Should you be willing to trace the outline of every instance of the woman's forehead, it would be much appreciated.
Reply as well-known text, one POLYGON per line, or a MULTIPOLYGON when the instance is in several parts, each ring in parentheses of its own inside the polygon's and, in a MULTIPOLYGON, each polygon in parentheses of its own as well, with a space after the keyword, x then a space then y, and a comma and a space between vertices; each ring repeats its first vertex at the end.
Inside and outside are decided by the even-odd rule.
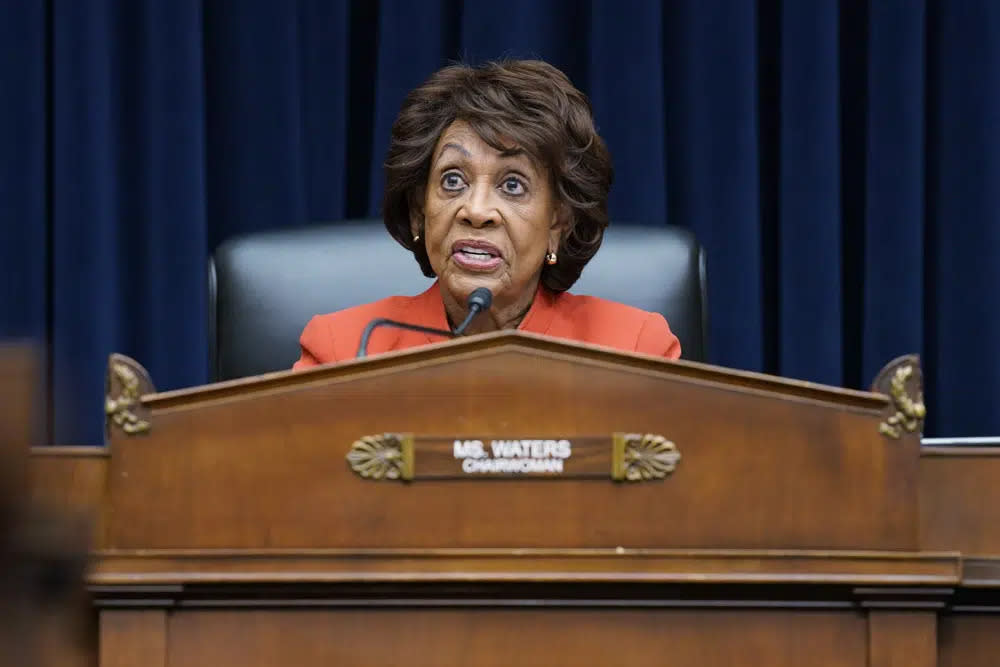
POLYGON ((440 134, 434 154, 435 159, 439 159, 446 151, 459 153, 468 158, 484 154, 496 156, 502 158, 514 158, 521 157, 533 166, 538 167, 537 160, 526 147, 512 137, 500 135, 485 138, 464 120, 456 120, 440 134))

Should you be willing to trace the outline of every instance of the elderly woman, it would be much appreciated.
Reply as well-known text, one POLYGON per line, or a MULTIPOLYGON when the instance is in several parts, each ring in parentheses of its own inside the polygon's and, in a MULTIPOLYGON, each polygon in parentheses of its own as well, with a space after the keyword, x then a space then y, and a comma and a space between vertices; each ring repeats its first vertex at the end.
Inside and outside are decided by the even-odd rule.
MULTIPOLYGON (((354 358, 364 326, 374 318, 388 318, 435 329, 452 330, 466 318, 468 296, 479 287, 492 292, 491 306, 472 321, 465 333, 513 329, 668 358, 680 357, 680 344, 661 315, 595 297, 572 295, 568 291, 600 246, 607 223, 607 197, 612 178, 611 157, 595 128, 588 99, 558 69, 539 61, 509 61, 476 67, 448 66, 408 95, 394 124, 385 167, 384 222, 390 234, 413 254, 425 276, 438 278, 429 289, 416 296, 392 296, 375 302, 312 318, 302 334, 299 368, 354 358)), ((390 328, 375 329, 368 343, 369 354, 405 349, 441 340, 431 334, 390 328)))

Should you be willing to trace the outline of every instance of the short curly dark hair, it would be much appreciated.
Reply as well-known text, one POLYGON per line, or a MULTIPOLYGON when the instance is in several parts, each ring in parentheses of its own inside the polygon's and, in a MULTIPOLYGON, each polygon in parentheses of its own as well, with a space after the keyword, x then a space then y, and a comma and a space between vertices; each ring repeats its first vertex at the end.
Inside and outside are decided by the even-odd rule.
POLYGON ((442 133, 456 120, 466 121, 485 142, 500 151, 510 148, 512 143, 526 151, 548 171, 560 204, 569 214, 555 265, 543 265, 542 284, 556 293, 570 289, 601 245, 608 222, 607 197, 614 176, 610 154, 595 128, 589 99, 571 83, 564 73, 546 62, 531 60, 489 62, 480 66, 450 65, 438 71, 407 96, 392 127, 391 140, 384 167, 386 180, 383 208, 384 222, 391 236, 413 253, 426 277, 435 277, 423 242, 413 242, 410 224, 410 208, 426 187, 433 151, 442 133))

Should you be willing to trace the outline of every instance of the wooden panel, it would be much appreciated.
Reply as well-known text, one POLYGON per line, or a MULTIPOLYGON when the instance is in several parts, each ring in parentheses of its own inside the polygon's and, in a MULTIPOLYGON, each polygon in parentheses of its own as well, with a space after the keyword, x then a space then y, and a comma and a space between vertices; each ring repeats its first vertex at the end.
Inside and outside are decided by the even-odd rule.
POLYGON ((960 551, 967 556, 1000 555, 1000 448, 923 448, 920 459, 920 515, 921 547, 930 550, 944 549, 960 551))
POLYGON ((281 665, 311 666, 348 665, 354 667, 396 665, 447 667, 506 667, 510 665, 660 667, 665 665, 802 667, 857 667, 866 663, 866 627, 863 615, 854 612, 606 610, 352 610, 340 611, 189 611, 170 616, 169 664, 173 667, 245 667, 281 665))
POLYGON ((441 547, 820 548, 913 550, 917 545, 916 437, 893 440, 878 434, 881 398, 860 394, 838 403, 840 393, 815 390, 779 394, 780 382, 763 389, 696 378, 678 376, 669 362, 619 361, 620 355, 580 355, 547 343, 535 349, 499 345, 439 358, 418 357, 401 366, 382 360, 321 371, 270 386, 267 381, 184 396, 148 399, 153 425, 148 436, 115 436, 109 482, 115 513, 108 540, 112 548, 441 547), (676 443, 683 458, 674 474, 662 482, 619 485, 608 480, 466 480, 442 482, 380 483, 360 479, 350 471, 343 457, 357 437, 386 431, 441 435, 489 433, 561 438, 622 432, 660 433, 676 443))
POLYGON ((939 624, 939 667, 996 667, 1000 658, 1000 614, 970 614, 968 615, 946 615, 941 618, 939 624))
POLYGON ((101 667, 164 667, 167 663, 167 613, 159 610, 105 610, 100 613, 100 643, 99 650, 101 667))
POLYGON ((869 656, 868 667, 935 667, 937 660, 936 615, 932 612, 890 611, 872 610, 869 616, 869 656))

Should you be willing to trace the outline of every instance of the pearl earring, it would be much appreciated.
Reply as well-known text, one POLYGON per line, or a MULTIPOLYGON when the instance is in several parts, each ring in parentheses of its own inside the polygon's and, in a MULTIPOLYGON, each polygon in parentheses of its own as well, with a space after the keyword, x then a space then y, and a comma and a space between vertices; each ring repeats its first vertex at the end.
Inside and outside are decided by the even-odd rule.
POLYGON ((552 252, 548 252, 545 256, 546 263, 549 265, 555 265, 558 260, 556 253, 552 252))

